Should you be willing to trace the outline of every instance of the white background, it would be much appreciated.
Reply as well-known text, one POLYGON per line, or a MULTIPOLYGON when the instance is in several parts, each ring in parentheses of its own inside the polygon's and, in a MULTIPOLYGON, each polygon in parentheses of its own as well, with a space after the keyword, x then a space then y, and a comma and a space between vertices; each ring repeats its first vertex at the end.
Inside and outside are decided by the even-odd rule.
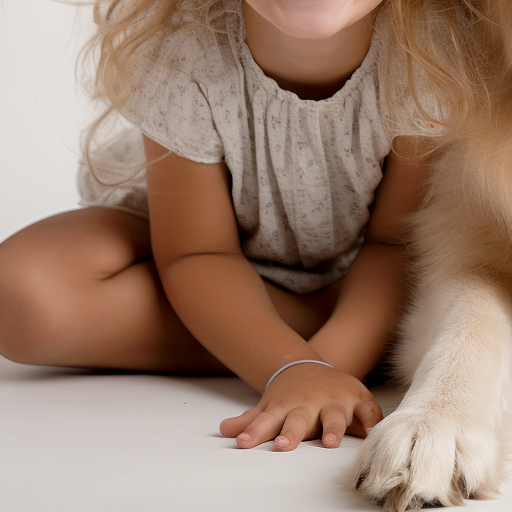
POLYGON ((51 0, 4 0, 0 4, 0 230, 0 241, 24 226, 49 215, 77 206, 78 197, 75 187, 75 176, 79 151, 79 132, 91 115, 83 94, 75 87, 74 66, 79 49, 86 39, 90 20, 90 7, 78 9, 74 6, 51 0))

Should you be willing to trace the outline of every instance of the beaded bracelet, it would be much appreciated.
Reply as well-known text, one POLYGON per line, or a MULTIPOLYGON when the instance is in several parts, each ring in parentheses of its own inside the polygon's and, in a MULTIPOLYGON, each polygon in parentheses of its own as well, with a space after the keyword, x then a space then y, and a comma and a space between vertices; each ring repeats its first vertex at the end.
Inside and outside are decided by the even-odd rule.
POLYGON ((266 385, 265 389, 267 389, 271 382, 282 372, 288 368, 295 365, 305 363, 314 363, 319 364, 330 367, 330 368, 334 368, 333 366, 323 361, 315 360, 299 360, 287 364, 282 367, 275 372, 269 380, 266 385))

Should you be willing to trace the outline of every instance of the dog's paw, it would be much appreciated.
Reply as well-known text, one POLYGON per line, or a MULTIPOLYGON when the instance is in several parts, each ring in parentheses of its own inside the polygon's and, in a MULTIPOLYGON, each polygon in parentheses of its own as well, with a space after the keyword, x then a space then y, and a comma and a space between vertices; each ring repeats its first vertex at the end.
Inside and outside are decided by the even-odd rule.
POLYGON ((453 506, 462 504, 464 498, 486 498, 496 495, 501 478, 502 456, 495 429, 488 425, 456 419, 438 411, 414 413, 397 410, 375 427, 363 444, 350 484, 363 493, 371 500, 394 512, 402 512, 406 510, 416 510, 424 506, 433 505, 453 506))

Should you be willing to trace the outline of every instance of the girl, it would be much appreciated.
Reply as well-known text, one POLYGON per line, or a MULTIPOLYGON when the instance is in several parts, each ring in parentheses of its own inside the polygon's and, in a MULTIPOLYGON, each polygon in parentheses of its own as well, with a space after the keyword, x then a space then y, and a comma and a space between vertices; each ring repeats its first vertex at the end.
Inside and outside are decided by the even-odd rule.
MULTIPOLYGON (((45 219, 14 235, 0 246, 1 289, 0 334, 2 355, 26 363, 154 371, 235 373, 263 395, 257 406, 221 423, 221 432, 247 449, 273 438, 277 450, 294 450, 302 440, 321 436, 324 447, 338 447, 345 431, 362 437, 382 419, 382 411, 362 382, 385 353, 401 310, 406 282, 407 219, 420 205, 428 166, 414 157, 429 150, 425 141, 441 133, 444 118, 437 101, 444 89, 459 87, 444 82, 435 90, 436 70, 451 67, 443 62, 424 79, 399 47, 398 39, 421 55, 405 29, 425 20, 414 14, 432 15, 455 27, 453 16, 469 16, 480 2, 461 0, 443 12, 440 1, 374 0, 295 0, 95 0, 97 31, 90 48, 99 50, 94 96, 107 102, 107 111, 89 131, 78 180, 84 208, 45 219), (89 151, 99 126, 115 111, 134 125, 93 151, 89 151)), ((452 39, 437 34, 444 44, 452 39)))

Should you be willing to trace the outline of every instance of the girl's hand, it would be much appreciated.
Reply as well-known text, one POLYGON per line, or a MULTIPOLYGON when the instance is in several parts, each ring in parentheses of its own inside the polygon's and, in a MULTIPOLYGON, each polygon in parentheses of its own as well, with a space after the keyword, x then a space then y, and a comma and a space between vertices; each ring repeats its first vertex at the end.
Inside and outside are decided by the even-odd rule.
POLYGON ((251 448, 275 438, 275 449, 282 451, 290 451, 295 449, 301 441, 321 437, 323 445, 330 448, 338 448, 345 433, 364 438, 370 429, 383 419, 382 410, 368 389, 355 377, 324 366, 312 363, 305 363, 288 368, 278 375, 266 390, 257 406, 236 417, 223 420, 220 426, 220 433, 227 437, 236 437, 238 448, 251 448))

